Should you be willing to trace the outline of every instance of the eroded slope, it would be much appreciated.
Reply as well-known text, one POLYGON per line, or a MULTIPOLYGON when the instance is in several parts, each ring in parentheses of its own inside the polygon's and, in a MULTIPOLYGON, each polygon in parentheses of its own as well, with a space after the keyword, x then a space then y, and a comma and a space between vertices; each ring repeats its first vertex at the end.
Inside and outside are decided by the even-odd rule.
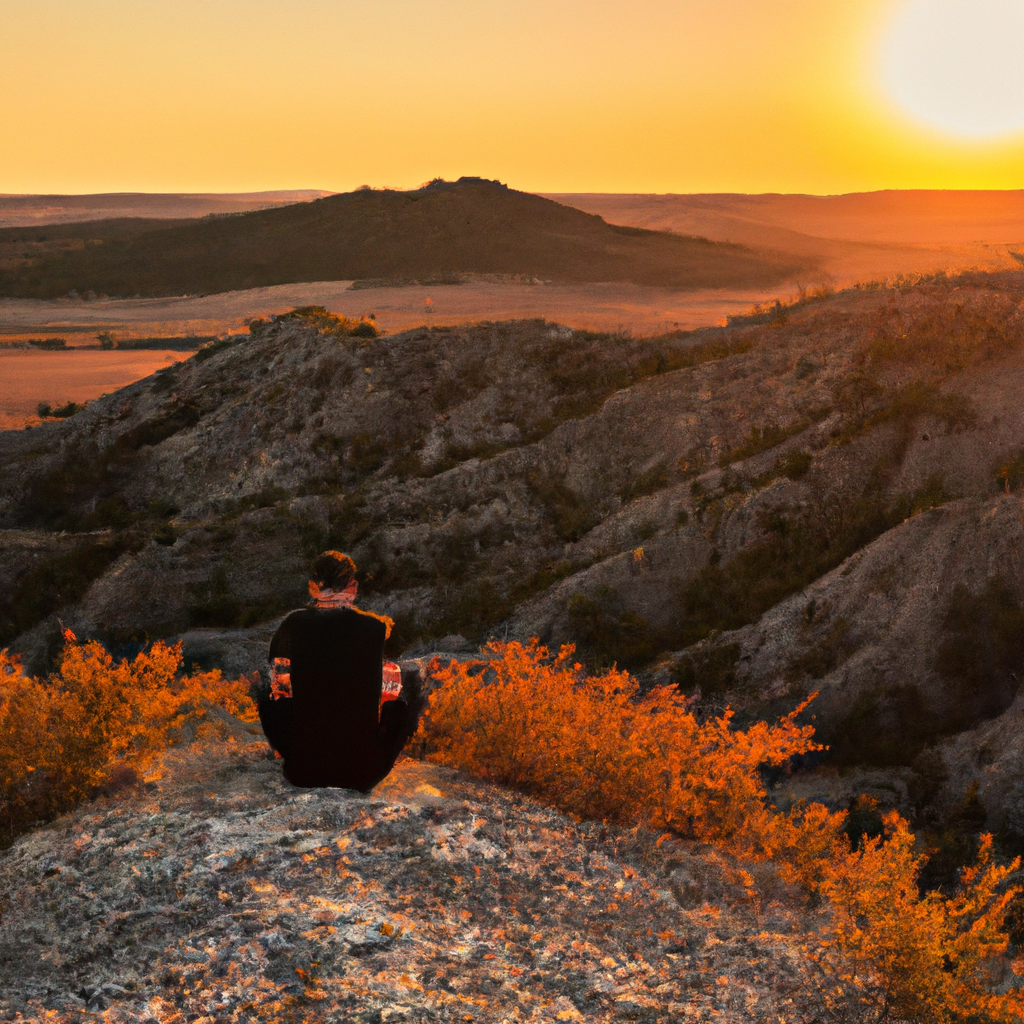
POLYGON ((992 721, 1013 703, 1022 669, 1004 649, 1022 617, 1023 579, 1017 557, 1024 441, 1024 325, 1020 274, 938 279, 902 289, 850 291, 691 334, 643 340, 579 332, 538 321, 412 331, 391 337, 353 337, 315 310, 256 325, 246 341, 206 349, 191 360, 97 402, 65 423, 0 436, 0 513, 6 533, 4 633, 42 667, 58 635, 57 614, 80 633, 127 645, 158 636, 186 635, 186 656, 238 672, 261 667, 263 646, 279 615, 303 599, 306 561, 325 546, 351 550, 364 574, 363 599, 396 619, 393 653, 474 644, 492 634, 577 642, 587 660, 650 669, 700 694, 710 708, 730 701, 751 716, 788 708, 805 693, 819 688, 818 721, 838 760, 907 768, 934 743, 992 721), (950 650, 983 648, 995 628, 1003 647, 977 672, 950 650))

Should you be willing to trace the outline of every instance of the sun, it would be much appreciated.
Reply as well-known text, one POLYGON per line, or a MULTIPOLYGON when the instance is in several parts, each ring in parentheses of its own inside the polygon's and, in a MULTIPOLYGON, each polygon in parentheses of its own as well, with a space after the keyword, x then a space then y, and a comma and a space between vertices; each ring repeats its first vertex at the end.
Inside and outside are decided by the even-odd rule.
POLYGON ((987 141, 1024 131, 1024 0, 902 0, 881 43, 880 70, 883 87, 894 102, 906 112, 923 123, 965 139, 987 141))

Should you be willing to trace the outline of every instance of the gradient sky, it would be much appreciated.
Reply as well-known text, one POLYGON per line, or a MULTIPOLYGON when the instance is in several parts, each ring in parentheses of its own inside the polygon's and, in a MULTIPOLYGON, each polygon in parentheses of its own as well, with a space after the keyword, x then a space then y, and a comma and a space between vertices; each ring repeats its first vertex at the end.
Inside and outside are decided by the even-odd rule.
POLYGON ((231 191, 295 188, 413 187, 435 176, 483 175, 529 191, 834 193, 890 188, 1024 188, 1024 1, 1014 0, 0 0, 0 192, 231 191))

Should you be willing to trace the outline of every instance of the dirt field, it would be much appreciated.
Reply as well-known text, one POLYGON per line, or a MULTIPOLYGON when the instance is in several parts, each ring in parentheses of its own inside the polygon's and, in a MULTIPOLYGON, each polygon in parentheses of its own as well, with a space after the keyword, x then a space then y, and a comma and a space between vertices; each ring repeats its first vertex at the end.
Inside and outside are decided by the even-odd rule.
POLYGON ((0 429, 16 429, 40 421, 36 413, 37 405, 45 401, 56 407, 71 401, 82 403, 149 375, 168 363, 187 358, 191 353, 160 350, 131 352, 85 350, 66 352, 0 348, 0 429))
POLYGON ((351 290, 349 281, 278 286, 206 296, 201 298, 82 301, 0 300, 0 337, 7 341, 19 337, 65 336, 70 343, 77 333, 91 338, 101 331, 111 331, 116 338, 221 334, 243 330, 250 319, 313 304, 325 305, 334 312, 355 318, 374 313, 379 324, 390 333, 421 325, 541 317, 575 327, 597 330, 626 330, 640 336, 680 327, 689 328, 722 321, 726 315, 746 310, 754 303, 796 292, 796 286, 767 290, 684 292, 626 284, 548 285, 474 283, 457 285, 394 287, 351 290))

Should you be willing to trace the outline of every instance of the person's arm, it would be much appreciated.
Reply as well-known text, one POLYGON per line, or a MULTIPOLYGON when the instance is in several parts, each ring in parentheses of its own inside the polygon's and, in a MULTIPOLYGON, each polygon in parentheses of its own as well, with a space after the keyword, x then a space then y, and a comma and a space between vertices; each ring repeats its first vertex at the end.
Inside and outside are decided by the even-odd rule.
POLYGON ((284 698, 292 698, 292 692, 290 672, 291 637, 287 619, 277 631, 271 641, 268 657, 270 664, 270 691, 269 698, 274 701, 284 698))
POLYGON ((377 739, 380 774, 380 778, 384 777, 390 770, 405 744, 416 732, 420 716, 426 704, 418 669, 412 667, 401 673, 401 692, 397 699, 383 705, 377 739))
POLYGON ((281 756, 288 757, 292 719, 294 711, 293 701, 281 697, 291 697, 290 674, 290 638, 288 628, 283 624, 272 639, 268 656, 270 667, 270 689, 258 702, 258 709, 263 730, 272 748, 281 756))

